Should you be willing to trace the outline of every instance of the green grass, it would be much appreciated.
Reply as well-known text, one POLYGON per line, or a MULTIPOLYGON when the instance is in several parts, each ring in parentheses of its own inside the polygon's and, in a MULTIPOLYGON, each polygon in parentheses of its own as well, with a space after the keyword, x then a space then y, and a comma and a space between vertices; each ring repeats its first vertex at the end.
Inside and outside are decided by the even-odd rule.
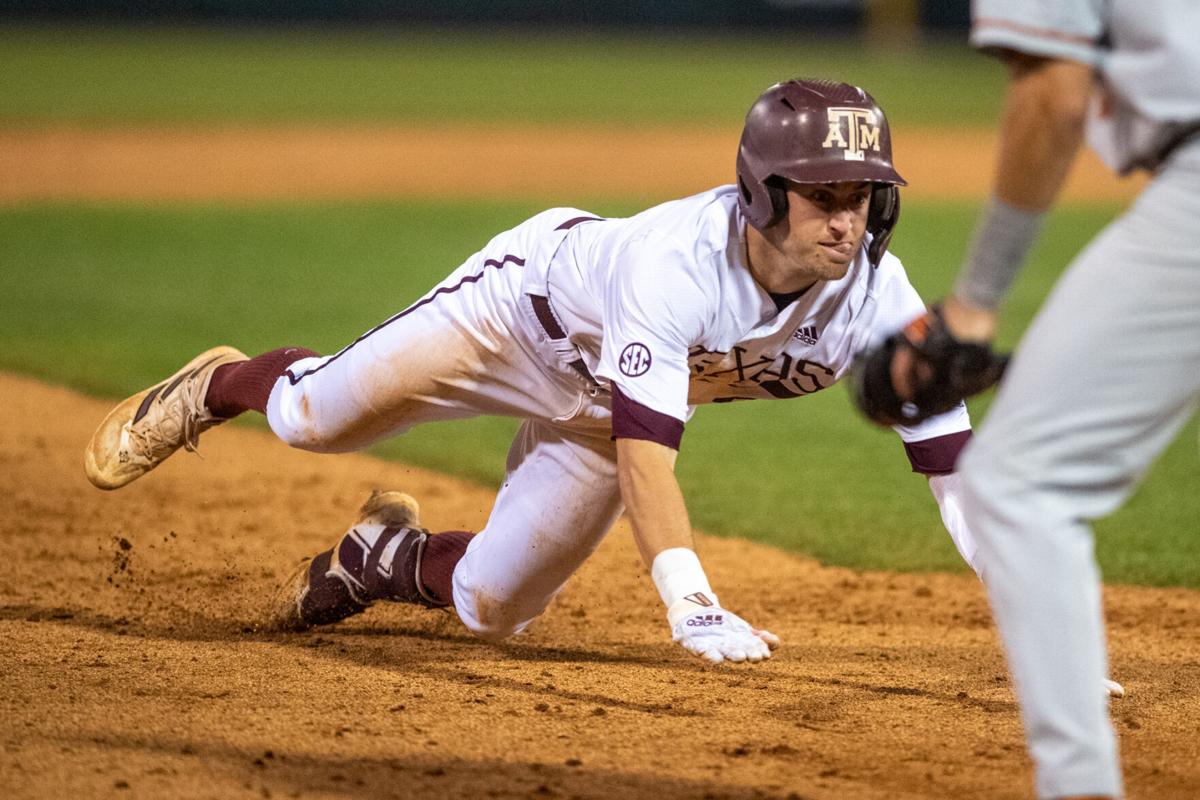
MULTIPOLYGON (((192 353, 222 341, 252 352, 295 343, 330 352, 416 298, 492 234, 526 217, 535 207, 495 202, 471 204, 331 204, 231 208, 196 206, 165 208, 50 206, 0 210, 0 365, 100 395, 119 397, 169 374, 192 353)), ((896 436, 867 426, 852 413, 841 388, 799 400, 714 406, 700 409, 684 440, 679 472, 696 526, 720 534, 746 536, 854 568, 962 569, 921 477, 910 473, 896 436)), ((1099 525, 1098 554, 1109 580, 1200 587, 1198 421, 1192 420, 1130 504, 1099 525)), ((494 485, 499 479, 514 421, 490 419, 428 426, 380 446, 377 452, 494 485)), ((905 260, 914 283, 929 297, 950 285, 975 209, 909 203, 894 248, 905 260)), ((1002 340, 1013 342, 1059 268, 1115 211, 1108 208, 1067 210, 1056 214, 1010 302, 1002 340)), ((634 211, 627 204, 601 203, 589 206, 606 215, 634 211)))
POLYGON ((519 122, 737 126, 751 101, 771 82, 798 75, 831 77, 867 86, 896 124, 991 125, 1004 79, 999 65, 966 49, 962 43, 887 51, 790 35, 765 37, 684 35, 476 33, 419 29, 325 32, 218 29, 97 29, 11 28, 0 32, 0 124, 143 124, 331 122, 519 122))

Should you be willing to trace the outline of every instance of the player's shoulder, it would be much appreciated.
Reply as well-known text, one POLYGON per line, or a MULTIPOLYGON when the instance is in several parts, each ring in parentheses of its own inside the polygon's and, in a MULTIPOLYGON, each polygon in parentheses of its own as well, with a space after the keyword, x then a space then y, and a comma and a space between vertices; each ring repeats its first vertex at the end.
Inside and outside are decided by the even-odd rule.
POLYGON ((737 205, 737 197, 736 188, 731 184, 717 186, 691 195, 666 201, 648 209, 643 213, 653 213, 656 209, 667 210, 682 214, 702 214, 715 209, 718 214, 728 214, 730 209, 737 205))
POLYGON ((723 224, 731 218, 733 209, 737 206, 737 193, 732 186, 719 186, 706 191, 651 206, 628 220, 638 228, 658 230, 660 234, 669 235, 674 234, 694 237, 695 232, 701 229, 723 224))
POLYGON ((737 205, 736 192, 732 186, 722 186, 693 195, 668 201, 647 209, 631 218, 630 222, 639 233, 648 234, 650 238, 664 242, 694 244, 702 248, 716 245, 723 246, 728 240, 733 227, 734 211, 737 205))
POLYGON ((890 251, 885 252, 877 265, 870 265, 865 253, 869 238, 863 245, 864 252, 859 264, 856 277, 869 296, 880 297, 896 293, 907 293, 914 290, 905 267, 900 258, 890 251))
POLYGON ((686 272, 697 277, 716 274, 713 267, 728 261, 728 254, 738 246, 739 236, 736 196, 732 187, 718 187, 698 194, 666 202, 650 208, 626 220, 620 234, 624 241, 623 251, 629 262, 645 264, 657 270, 686 272))
POLYGON ((859 318, 872 332, 872 338, 888 334, 901 327, 924 310, 925 303, 911 282, 901 258, 887 251, 876 266, 870 266, 865 257, 856 277, 861 283, 863 303, 871 312, 859 318))

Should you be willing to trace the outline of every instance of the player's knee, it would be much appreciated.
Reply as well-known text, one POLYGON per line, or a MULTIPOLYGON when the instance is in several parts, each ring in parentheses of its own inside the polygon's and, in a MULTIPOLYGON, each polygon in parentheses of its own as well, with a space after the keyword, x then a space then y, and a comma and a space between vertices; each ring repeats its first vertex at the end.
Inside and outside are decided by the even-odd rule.
POLYGON ((495 642, 501 641, 523 631, 537 615, 521 607, 521 605, 496 596, 485 590, 468 591, 469 602, 464 604, 460 602, 458 610, 461 620, 473 634, 486 641, 495 642))
POLYGON ((963 491, 976 504, 987 501, 999 487, 998 469, 1000 460, 1004 456, 993 449, 985 436, 975 436, 960 456, 956 465, 956 471, 962 479, 963 491))
POLYGON ((317 424, 310 420, 291 420, 279 425, 272 419, 271 427, 276 436, 291 447, 314 452, 326 453, 347 452, 358 448, 348 445, 348 439, 338 431, 317 424))
POLYGON ((1021 520, 1026 527, 1057 519, 1063 515, 1064 509, 1056 499, 1056 493, 1052 483, 1047 482, 1045 471, 1031 467, 1029 451, 1005 438, 985 433, 975 437, 961 455, 956 470, 962 478, 963 501, 973 533, 983 539, 985 529, 994 532, 1011 527, 1012 520, 1021 520))
POLYGON ((311 410, 308 395, 301 394, 285 402, 272 402, 268 407, 268 421, 273 432, 289 446, 314 452, 327 453, 349 452, 360 449, 375 439, 364 426, 345 421, 325 419, 311 410))
POLYGON ((516 623, 483 625, 478 623, 468 625, 468 629, 477 637, 488 642, 497 643, 521 632, 528 626, 529 621, 516 623))
POLYGON ((988 467, 986 455, 981 455, 980 441, 977 435, 959 456, 955 466, 955 471, 961 478, 965 487, 969 490, 979 485, 981 481, 986 480, 982 476, 988 467))
POLYGON ((1029 473, 1029 460, 1032 456, 1028 448, 1028 443, 1023 441, 1020 435, 996 430, 996 426, 983 425, 982 429, 977 430, 958 459, 956 470, 962 477, 964 484, 974 493, 981 493, 989 486, 1001 481, 1011 483, 1014 479, 1023 481, 1029 473))

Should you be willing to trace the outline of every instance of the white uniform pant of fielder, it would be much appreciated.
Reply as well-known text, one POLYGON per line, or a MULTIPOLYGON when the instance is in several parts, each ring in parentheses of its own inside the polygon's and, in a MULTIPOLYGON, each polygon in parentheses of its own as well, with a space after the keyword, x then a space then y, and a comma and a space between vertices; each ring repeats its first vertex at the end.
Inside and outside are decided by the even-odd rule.
POLYGON ((1116 740, 1099 686, 1107 674, 1099 578, 1087 521, 1112 513, 1129 496, 1149 466, 1195 410, 1200 393, 1200 185, 1200 141, 1179 154, 1126 213, 1095 239, 1069 268, 1024 337, 990 413, 962 460, 967 518, 979 544, 983 574, 1007 652, 1035 764, 1039 797, 1121 794, 1116 740))
POLYGON ((317 452, 348 452, 426 422, 493 414, 526 418, 508 455, 506 478, 485 528, 474 539, 454 572, 454 607, 467 628, 484 638, 497 639, 518 632, 542 611, 603 538, 622 509, 616 474, 616 446, 610 439, 610 409, 583 378, 561 363, 521 288, 526 259, 545 257, 561 237, 553 229, 561 216, 537 217, 495 238, 423 298, 335 355, 298 361, 274 387, 266 410, 271 428, 285 443, 317 452))

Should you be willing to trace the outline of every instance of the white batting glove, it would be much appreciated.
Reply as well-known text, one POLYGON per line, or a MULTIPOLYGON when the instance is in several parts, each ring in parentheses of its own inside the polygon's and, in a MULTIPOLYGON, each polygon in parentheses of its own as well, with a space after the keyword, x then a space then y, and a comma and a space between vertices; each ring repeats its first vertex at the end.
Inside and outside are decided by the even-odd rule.
POLYGON ((755 663, 769 658, 772 650, 780 645, 780 639, 768 631, 755 629, 739 616, 718 606, 700 607, 685 599, 679 603, 686 603, 696 610, 675 608, 668 615, 672 625, 673 638, 688 651, 712 663, 749 661, 755 663))
POLYGON ((780 645, 780 639, 769 631, 755 629, 738 616, 721 607, 693 550, 687 547, 667 548, 657 554, 652 563, 651 576, 667 609, 667 615, 674 639, 690 652, 713 663, 750 661, 757 662, 770 657, 771 651, 780 645))

